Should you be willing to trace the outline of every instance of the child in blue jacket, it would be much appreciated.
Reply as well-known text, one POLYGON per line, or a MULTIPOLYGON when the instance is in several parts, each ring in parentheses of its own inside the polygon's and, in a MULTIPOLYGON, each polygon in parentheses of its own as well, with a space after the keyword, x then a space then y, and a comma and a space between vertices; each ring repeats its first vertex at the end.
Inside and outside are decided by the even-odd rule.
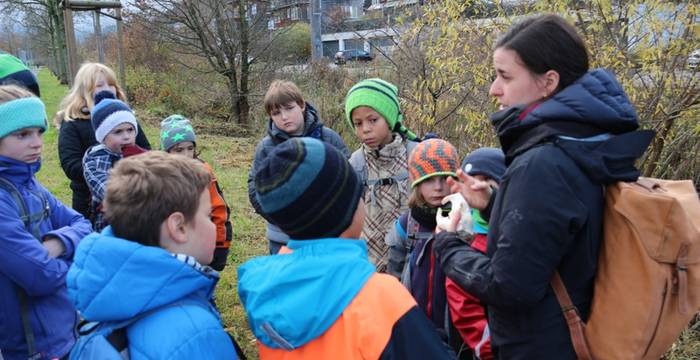
POLYGON ((67 296, 65 279, 79 241, 91 231, 90 223, 78 213, 64 205, 36 180, 35 175, 41 164, 42 136, 47 127, 44 104, 29 91, 14 85, 0 86, 0 227, 2 231, 0 238, 0 359, 12 360, 61 358, 69 352, 75 341, 73 329, 77 322, 77 314, 67 296))
MULTIPOLYGON (((212 304, 213 293, 220 275, 208 265, 212 260, 216 243, 216 227, 211 220, 210 175, 198 160, 159 151, 153 151, 120 160, 111 171, 105 194, 105 217, 110 223, 101 233, 95 233, 85 238, 77 250, 74 263, 69 272, 67 280, 70 298, 86 320, 107 323, 117 323, 134 320, 126 329, 130 359, 237 359, 234 344, 225 331, 218 313, 212 304)), ((79 343, 70 355, 79 359, 84 341, 79 343)))

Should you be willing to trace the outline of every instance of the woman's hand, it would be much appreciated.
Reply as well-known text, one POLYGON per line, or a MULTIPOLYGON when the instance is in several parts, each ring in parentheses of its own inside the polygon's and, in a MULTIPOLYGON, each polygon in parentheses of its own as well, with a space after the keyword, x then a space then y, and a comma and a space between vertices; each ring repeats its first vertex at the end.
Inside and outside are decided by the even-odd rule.
POLYGON ((480 180, 466 174, 461 169, 457 171, 458 180, 450 177, 447 179, 447 183, 450 188, 452 193, 460 192, 472 209, 483 210, 488 206, 492 192, 489 182, 480 180))
POLYGON ((456 209, 452 209, 449 214, 449 221, 438 221, 435 232, 436 234, 440 233, 444 231, 449 232, 455 232, 461 219, 461 208, 462 204, 458 204, 456 209))

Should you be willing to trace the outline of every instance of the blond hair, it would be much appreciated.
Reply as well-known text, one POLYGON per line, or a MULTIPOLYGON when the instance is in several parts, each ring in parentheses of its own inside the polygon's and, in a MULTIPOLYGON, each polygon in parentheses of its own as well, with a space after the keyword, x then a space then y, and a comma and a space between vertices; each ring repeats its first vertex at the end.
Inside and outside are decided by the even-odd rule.
POLYGON ((75 77, 74 82, 67 96, 63 98, 60 104, 59 109, 54 118, 54 123, 58 128, 62 121, 72 121, 78 119, 83 119, 88 120, 90 117, 83 112, 83 108, 92 109, 94 106, 93 94, 98 75, 103 74, 109 85, 115 87, 116 91, 116 97, 121 101, 126 102, 126 96, 124 92, 117 82, 115 72, 105 65, 100 63, 93 63, 89 62, 81 65, 75 77))
POLYGON ((266 113, 270 116, 272 111, 277 109, 291 102, 296 102, 301 108, 305 108, 305 102, 302 94, 298 87, 293 82, 282 80, 274 80, 269 87, 264 98, 264 105, 266 113))
POLYGON ((212 177, 200 161, 177 155, 172 155, 162 151, 150 151, 143 154, 122 159, 110 172, 104 203, 105 217, 111 226, 116 236, 150 246, 160 246, 160 231, 162 223, 173 213, 180 211, 188 222, 192 220, 198 208, 200 196, 209 186, 212 177))
POLYGON ((427 205, 428 205, 428 203, 425 199, 421 193, 419 189, 420 186, 414 186, 411 190, 408 201, 407 206, 410 208, 414 208, 423 207, 427 205))
POLYGON ((23 98, 33 97, 37 96, 25 88, 15 85, 2 85, 0 88, 0 104, 2 104, 15 100, 23 98))

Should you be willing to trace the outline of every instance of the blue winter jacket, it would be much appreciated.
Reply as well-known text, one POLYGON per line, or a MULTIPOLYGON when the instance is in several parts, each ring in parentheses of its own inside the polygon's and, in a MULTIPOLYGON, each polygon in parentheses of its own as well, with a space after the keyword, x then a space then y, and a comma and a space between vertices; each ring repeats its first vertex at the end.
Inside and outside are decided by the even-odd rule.
POLYGON ((224 330, 217 311, 210 303, 219 274, 206 266, 204 272, 179 260, 162 248, 144 245, 116 237, 109 225, 100 233, 94 233, 84 239, 76 251, 75 261, 69 272, 67 281, 69 296, 83 317, 91 321, 123 321, 155 308, 178 301, 185 300, 179 305, 165 307, 133 323, 127 330, 127 334, 131 359, 236 359, 236 353, 231 340, 224 330))
POLYGON ((588 73, 544 102, 526 107, 514 107, 492 115, 492 120, 505 153, 508 167, 496 195, 492 199, 486 255, 465 245, 454 233, 442 233, 436 236, 434 250, 447 275, 465 290, 477 297, 486 305, 493 349, 497 359, 576 359, 566 322, 550 284, 554 271, 559 272, 573 301, 585 321, 589 315, 602 232, 604 204, 604 185, 619 181, 633 181, 640 175, 633 163, 643 152, 651 139, 648 133, 634 131, 638 126, 635 110, 613 74, 598 68, 588 73))
POLYGON ((36 345, 36 350, 42 353, 42 358, 60 357, 68 353, 75 339, 73 328, 77 320, 76 313, 67 295, 65 277, 71 264, 75 249, 82 238, 91 232, 90 223, 79 214, 61 203, 33 177, 40 168, 40 161, 29 164, 5 157, 0 156, 0 177, 11 182, 20 193, 30 213, 38 213, 44 206, 39 194, 49 203, 49 217, 38 225, 42 239, 49 235, 57 237, 64 243, 65 252, 57 258, 50 258, 47 251, 25 227, 19 216, 18 206, 8 192, 0 189, 0 226, 2 230, 0 239, 0 353, 5 360, 27 359, 27 348, 18 297, 18 287, 25 292, 28 304, 28 313, 36 345))

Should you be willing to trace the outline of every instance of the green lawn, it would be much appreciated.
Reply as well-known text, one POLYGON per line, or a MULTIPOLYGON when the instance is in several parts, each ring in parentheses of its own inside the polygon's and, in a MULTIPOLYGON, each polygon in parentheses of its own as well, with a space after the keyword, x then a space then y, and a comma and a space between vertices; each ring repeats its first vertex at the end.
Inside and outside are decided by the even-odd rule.
MULTIPOLYGON (((235 138, 197 133, 198 146, 201 151, 201 157, 212 166, 225 193, 226 200, 231 209, 233 228, 233 238, 227 268, 222 272, 216 295, 217 302, 227 329, 235 338, 250 358, 257 358, 255 342, 252 333, 248 330, 244 312, 237 295, 236 284, 236 267, 253 256, 264 254, 267 249, 267 242, 264 235, 264 224, 261 218, 253 212, 247 197, 247 176, 254 152, 255 139, 243 138, 235 138)), ((39 181, 64 203, 70 206, 71 196, 68 179, 63 172, 58 161, 57 140, 57 130, 52 120, 61 100, 68 93, 68 88, 59 84, 56 78, 45 68, 37 73, 41 87, 42 100, 45 102, 50 125, 44 137, 44 147, 42 161, 42 169, 37 175, 39 181)), ((136 109, 136 113, 152 145, 158 146, 159 119, 140 109, 136 109)))

